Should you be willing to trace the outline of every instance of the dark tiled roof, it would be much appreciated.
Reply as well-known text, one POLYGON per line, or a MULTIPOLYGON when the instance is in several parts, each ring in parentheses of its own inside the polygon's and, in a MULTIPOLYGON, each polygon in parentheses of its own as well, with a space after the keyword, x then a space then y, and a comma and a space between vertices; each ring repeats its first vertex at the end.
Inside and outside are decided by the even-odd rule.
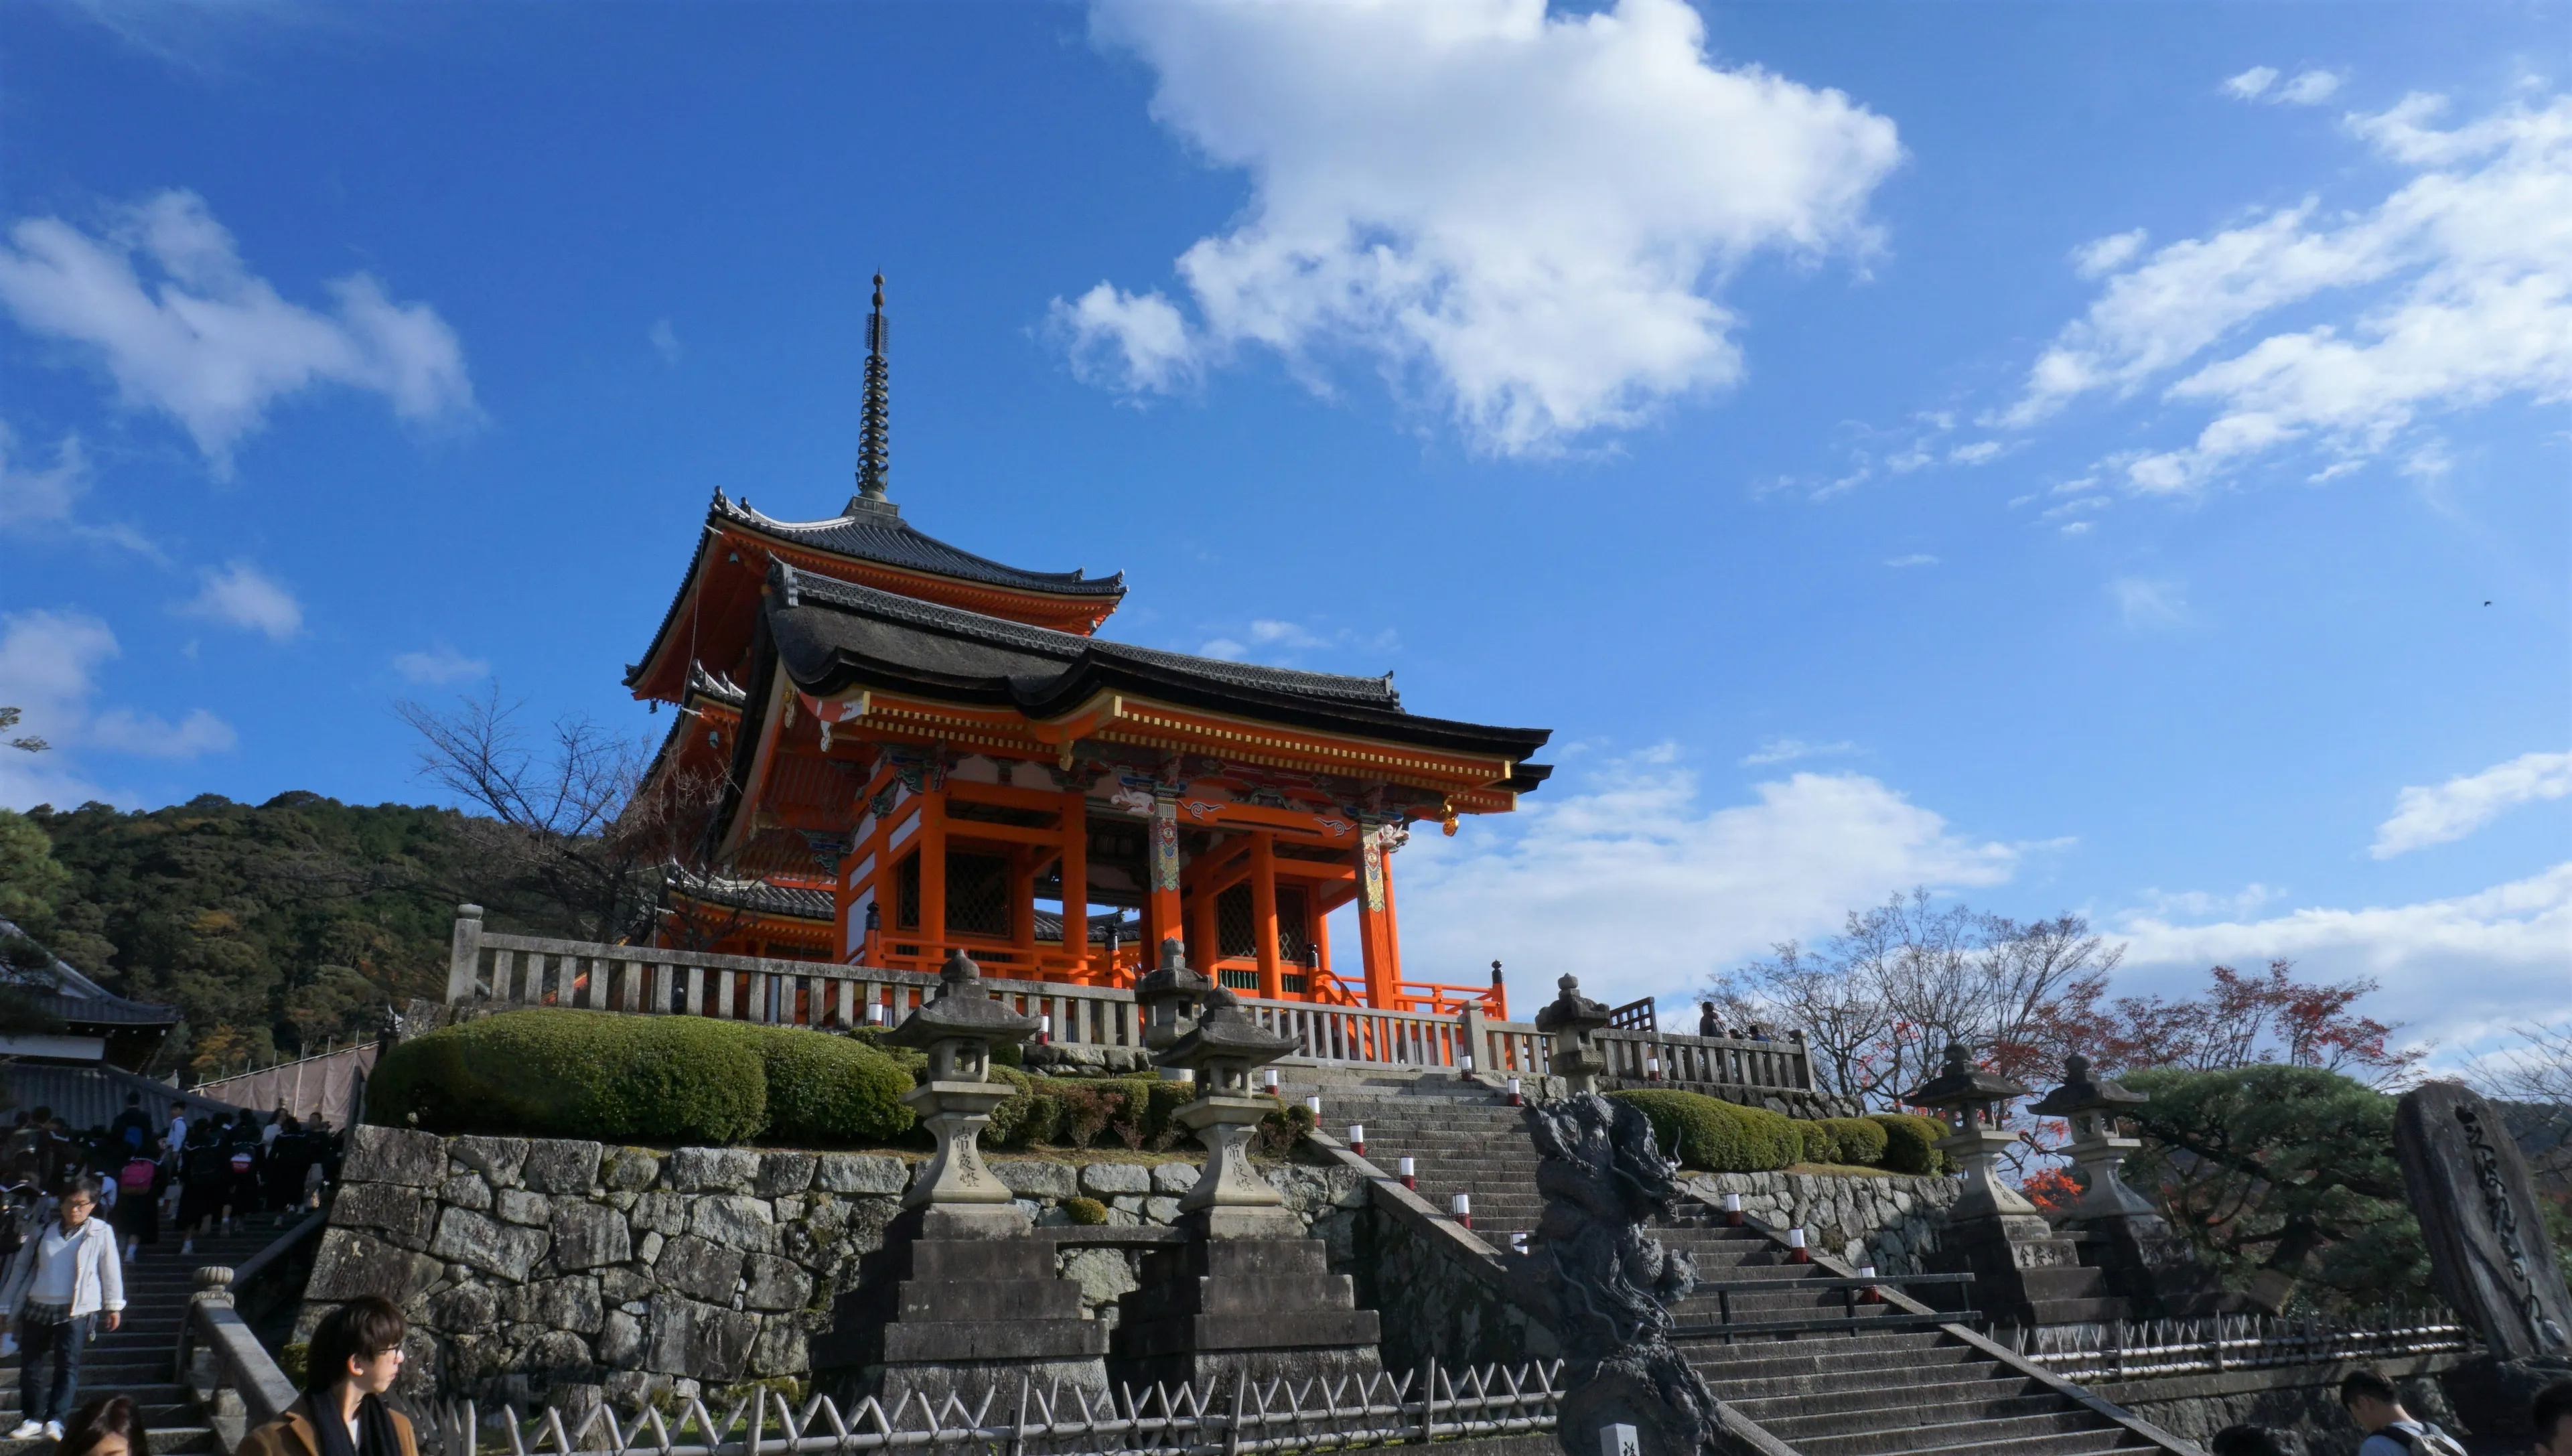
POLYGON ((746 691, 721 673, 710 671, 701 663, 692 663, 688 683, 688 691, 691 696, 700 696, 738 708, 746 702, 746 691))
MULTIPOLYGON (((113 994, 57 957, 51 957, 48 967, 18 970, 14 979, 18 991, 39 1008, 65 1022, 96 1025, 170 1026, 182 1020, 177 1009, 138 1002, 113 994)), ((0 936, 24 938, 24 932, 12 922, 0 918, 0 936)))
POLYGON ((854 500, 852 513, 824 520, 802 522, 779 520, 716 492, 711 517, 800 547, 965 580, 1014 589, 1081 596, 1120 597, 1123 593, 1122 572, 1093 580, 1080 571, 1050 573, 1021 570, 969 553, 923 533, 902 520, 895 506, 868 507, 854 500))
POLYGON ((1086 657, 1113 655, 1236 686, 1357 703, 1399 711, 1401 702, 1391 676, 1361 677, 1279 668, 1124 644, 1032 626, 911 598, 799 570, 781 563, 771 571, 789 606, 812 600, 848 608, 867 616, 900 623, 1051 664, 1071 664, 1086 657))
POLYGON ((47 1106, 77 1132, 112 1122, 125 1108, 125 1096, 139 1092, 143 1108, 154 1116, 156 1126, 166 1128, 170 1102, 187 1103, 192 1120, 210 1114, 229 1118, 238 1108, 228 1103, 188 1092, 115 1067, 31 1063, 22 1061, 0 1067, 0 1087, 5 1087, 19 1110, 47 1106))
POLYGON ((831 923, 837 915, 833 893, 825 889, 776 884, 765 880, 700 875, 673 864, 663 870, 671 890, 707 902, 755 913, 831 923))
MULTIPOLYGON (((1278 668, 1153 649, 1034 627, 836 580, 773 562, 766 611, 778 661, 798 688, 822 696, 861 686, 915 692, 951 701, 1010 707, 1038 719, 1057 717, 1101 689, 1133 692, 1173 703, 1271 721, 1522 763, 1551 736, 1547 730, 1496 727, 1416 716, 1405 712, 1391 677, 1360 677, 1278 668)), ((1540 777, 1539 766, 1528 765, 1529 787, 1540 777)))

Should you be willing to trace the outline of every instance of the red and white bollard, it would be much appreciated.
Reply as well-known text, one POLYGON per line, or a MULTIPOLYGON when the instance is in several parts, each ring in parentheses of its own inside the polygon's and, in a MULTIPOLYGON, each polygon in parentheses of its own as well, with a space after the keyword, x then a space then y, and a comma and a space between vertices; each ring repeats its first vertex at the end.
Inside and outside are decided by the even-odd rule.
POLYGON ((1789 1261, 1798 1264, 1809 1263, 1811 1255, 1807 1246, 1805 1229, 1799 1227, 1788 1229, 1789 1261))
POLYGON ((1451 1197, 1451 1213, 1464 1228, 1471 1229, 1472 1225, 1471 1204, 1470 1193, 1458 1192, 1451 1197))
POLYGON ((1363 1124, 1349 1124, 1348 1129, 1348 1141, 1352 1150, 1361 1156, 1365 1156, 1365 1130, 1363 1124))
POLYGON ((1037 1046, 1049 1046, 1052 1032, 1052 1019, 1049 1013, 1040 1017, 1040 1024, 1037 1040, 1037 1046))
POLYGON ((1728 1192, 1723 1195, 1722 1207, 1727 1225, 1736 1227, 1743 1225, 1744 1217, 1740 1193, 1728 1192))
POLYGON ((1322 1112, 1322 1099, 1317 1093, 1309 1096, 1305 1099, 1305 1104, 1316 1120, 1317 1125, 1322 1112))
POLYGON ((1398 1175, 1404 1187, 1417 1191, 1416 1165, 1415 1159, 1410 1156, 1403 1156, 1398 1159, 1398 1175))
POLYGON ((1263 1086, 1266 1093, 1273 1096, 1278 1094, 1280 1084, 1279 1073, 1273 1068, 1263 1070, 1263 1086))
POLYGON ((1521 1080, 1515 1077, 1507 1080, 1508 1105, 1519 1106, 1524 1104, 1523 1100, 1521 1080))
MULTIPOLYGON (((1882 1295, 1879 1286, 1870 1285, 1859 1291, 1858 1303, 1882 1303, 1882 1295)), ((1876 1267, 1870 1264, 1860 1266, 1857 1270, 1858 1276, 1863 1278, 1872 1277, 1878 1273, 1876 1267)))
POLYGON ((1661 1074, 1660 1061, 1657 1057, 1649 1057, 1646 1063, 1646 1071, 1647 1081, 1659 1082, 1661 1074))

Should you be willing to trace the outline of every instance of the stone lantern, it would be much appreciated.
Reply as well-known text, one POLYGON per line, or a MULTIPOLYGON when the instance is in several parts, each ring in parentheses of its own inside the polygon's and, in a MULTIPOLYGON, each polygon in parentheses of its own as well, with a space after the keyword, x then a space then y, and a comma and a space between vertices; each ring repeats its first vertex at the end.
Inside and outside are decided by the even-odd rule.
POLYGON ((1536 1013, 1535 1027, 1553 1039, 1550 1066, 1551 1074, 1564 1080, 1568 1093, 1579 1094, 1599 1092, 1599 1078, 1608 1069, 1605 1058, 1597 1051, 1594 1034, 1608 1025, 1612 1016, 1606 1004, 1580 996, 1577 978, 1568 974, 1559 979, 1559 998, 1536 1013))
POLYGON ((1207 1168, 1179 1204, 1182 1214, 1202 1213, 1210 1237, 1298 1237, 1302 1226, 1284 1209, 1283 1195, 1252 1166, 1246 1145, 1258 1125, 1276 1104, 1252 1092, 1251 1073, 1295 1050, 1299 1043, 1261 1028, 1229 990, 1212 986, 1203 993, 1203 1010, 1193 1028, 1157 1056, 1159 1066, 1191 1071, 1201 1095, 1176 1109, 1173 1115, 1196 1134, 1210 1152, 1207 1168))
MULTIPOLYGON (((1253 1092, 1253 1072, 1294 1050, 1297 1043, 1261 1027, 1228 989, 1205 987, 1196 1023, 1155 1058, 1163 1068, 1191 1070, 1201 1095, 1173 1113, 1210 1151, 1206 1166, 1179 1204, 1187 1243, 1149 1249, 1138 1272, 1139 1286, 1122 1298, 1110 1355, 1121 1380, 1222 1387, 1228 1382, 1368 1378, 1381 1373, 1379 1316, 1356 1306, 1351 1276, 1329 1273, 1328 1253, 1249 1160, 1246 1143, 1276 1102, 1253 1092)), ((1164 970, 1177 960, 1166 942, 1164 970)))
POLYGON ((989 998, 975 963, 960 949, 952 953, 941 972, 942 992, 913 1013, 887 1039, 892 1045, 925 1051, 931 1060, 927 1080, 903 1096, 937 1138, 936 1154, 903 1198, 903 1206, 929 1209, 932 1236, 1001 1236, 1025 1232, 1031 1220, 981 1158, 977 1139, 992 1110, 1015 1090, 988 1077, 992 1043, 1024 1044, 1036 1034, 1039 1022, 989 998))
POLYGON ((1136 981, 1134 992, 1137 1011, 1141 1019, 1143 1046, 1154 1052, 1164 1052, 1192 1030, 1198 1013, 1212 982, 1186 965, 1181 944, 1176 938, 1162 940, 1159 966, 1136 981))
POLYGON ((2092 1079, 2089 1059, 2074 1053, 2065 1059, 2065 1082, 2029 1109, 2037 1115, 2064 1118, 2070 1125, 2074 1139, 2063 1149, 2078 1167, 2085 1190, 2081 1198, 2062 1215, 2067 1221, 2109 1217, 2159 1217, 2153 1204, 2123 1181, 2121 1170, 2126 1155, 2142 1145, 2139 1139, 2118 1135, 2117 1119, 2123 1110, 2143 1103, 2149 1098, 2112 1081, 2092 1079))
POLYGON ((1952 1130, 1936 1144, 1962 1166, 1965 1186, 1949 1214, 1954 1220, 1994 1214, 2038 1217, 2036 1208, 2019 1192, 2001 1179, 1995 1164, 1999 1154, 2020 1140, 2020 1134, 2004 1128, 2009 1100, 2030 1094, 2032 1090, 2012 1080, 1973 1068, 1967 1046, 1954 1042, 1946 1050, 1942 1073, 1900 1098, 1902 1103, 1938 1109, 1952 1130))

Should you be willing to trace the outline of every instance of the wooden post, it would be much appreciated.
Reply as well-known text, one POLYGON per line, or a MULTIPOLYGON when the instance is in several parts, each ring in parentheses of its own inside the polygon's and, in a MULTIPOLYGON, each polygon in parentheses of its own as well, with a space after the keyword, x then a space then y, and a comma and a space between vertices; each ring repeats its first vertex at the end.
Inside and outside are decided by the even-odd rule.
POLYGON ((1061 904, 1063 951, 1070 962, 1074 979, 1083 983, 1106 984, 1108 976, 1092 976, 1088 962, 1088 909, 1086 899, 1086 845, 1085 794, 1076 788, 1063 793, 1060 825, 1062 837, 1061 856, 1061 904))
POLYGON ((449 976, 445 998, 448 1005, 462 1005, 473 999, 477 989, 483 909, 478 905, 464 904, 458 906, 452 928, 449 976))
POLYGON ((1160 941, 1172 939, 1185 940, 1181 896, 1181 864, 1177 833, 1177 802, 1175 792, 1156 792, 1149 824, 1148 862, 1149 878, 1149 934, 1152 944, 1146 947, 1141 964, 1147 969, 1158 964, 1160 941))
POLYGON ((924 793, 917 839, 919 843, 921 895, 920 933, 923 953, 928 969, 934 971, 945 962, 947 869, 947 826, 944 788, 924 793))
POLYGON ((1393 959, 1387 928, 1388 897, 1383 854, 1370 825, 1366 827, 1357 853, 1359 892, 1357 900, 1361 951, 1367 1003, 1376 1010, 1393 1010, 1399 998, 1399 973, 1393 959))
POLYGON ((1282 998, 1278 919, 1276 907, 1274 837, 1264 830, 1253 830, 1251 860, 1252 915, 1261 998, 1274 1001, 1282 998))

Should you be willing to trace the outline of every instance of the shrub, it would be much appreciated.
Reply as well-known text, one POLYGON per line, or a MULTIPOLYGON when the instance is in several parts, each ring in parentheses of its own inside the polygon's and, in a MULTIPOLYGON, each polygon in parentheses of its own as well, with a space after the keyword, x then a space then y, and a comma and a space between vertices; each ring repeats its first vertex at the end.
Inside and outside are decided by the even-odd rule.
POLYGON ((1319 1123, 1309 1106, 1299 1101, 1291 1103, 1272 1097, 1273 1107, 1257 1126, 1251 1145, 1253 1153, 1274 1157, 1282 1157, 1319 1123))
POLYGON ((483 1017, 405 1041, 380 1060, 368 1084, 366 1117, 373 1122, 397 1125, 413 1117, 426 1129, 576 1137, 594 1140, 728 1144, 760 1138, 819 1142, 883 1141, 910 1128, 913 1114, 898 1101, 911 1080, 897 1060, 863 1043, 820 1033, 686 1017, 635 1017, 584 1011, 532 1009, 483 1017))
POLYGON ((1813 1125, 1826 1129, 1833 1143, 1833 1152, 1827 1160, 1847 1165, 1875 1167, 1884 1165, 1888 1142, 1888 1131, 1870 1118, 1824 1118, 1813 1125))
POLYGON ((1772 1171, 1809 1157, 1804 1124, 1761 1108, 1744 1107, 1703 1094, 1676 1091, 1645 1090, 1612 1092, 1610 1096, 1638 1107, 1653 1124, 1656 1145, 1691 1169, 1722 1172, 1772 1171))
POLYGON ((1060 1205, 1072 1224, 1088 1226, 1103 1225, 1107 1220, 1107 1206, 1096 1198, 1085 1196, 1076 1196, 1064 1200, 1060 1205))
POLYGON ((768 1115, 766 1134, 769 1140, 800 1143, 885 1142, 911 1129, 916 1115, 900 1098, 913 1088, 913 1079, 895 1059, 880 1051, 846 1038, 793 1029, 762 1028, 757 1036, 764 1067, 768 1115))
POLYGON ((1944 1154, 1933 1145, 1950 1130, 1936 1117, 1907 1113, 1876 1113, 1865 1119, 1884 1129, 1887 1143, 1879 1164, 1891 1171, 1914 1175, 1935 1175, 1947 1171, 1944 1154))

